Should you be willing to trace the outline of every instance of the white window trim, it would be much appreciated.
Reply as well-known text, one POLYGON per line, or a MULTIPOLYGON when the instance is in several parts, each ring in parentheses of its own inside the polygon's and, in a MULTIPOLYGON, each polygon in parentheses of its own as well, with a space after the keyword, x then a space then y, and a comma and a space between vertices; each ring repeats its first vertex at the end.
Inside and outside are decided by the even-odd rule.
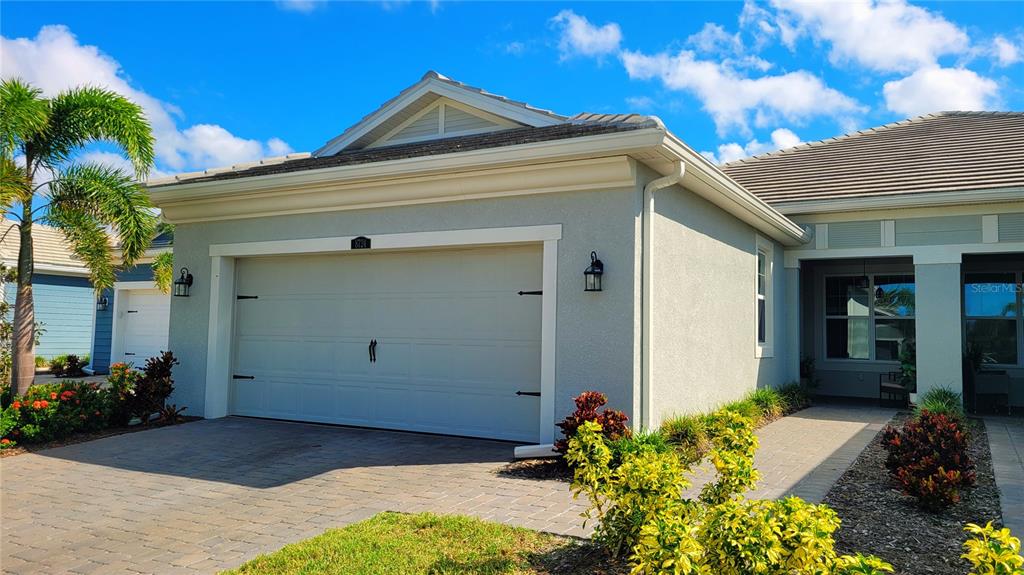
POLYGON ((757 234, 754 264, 754 280, 753 291, 755 296, 753 305, 754 313, 754 324, 753 337, 755 345, 755 358, 770 358, 774 356, 774 242, 757 234), (765 342, 759 341, 758 332, 759 315, 758 310, 758 278, 759 274, 758 265, 758 257, 762 253, 765 257, 765 342))
MULTIPOLYGON (((562 224, 383 234, 365 234, 373 239, 373 251, 401 249, 429 249, 449 246, 506 245, 538 243, 543 246, 542 265, 541 386, 539 444, 553 444, 555 425, 555 370, 557 295, 557 271, 558 243, 562 236, 562 224)), ((211 263, 209 324, 208 329, 205 404, 204 417, 209 418, 226 417, 229 411, 229 394, 233 356, 233 332, 235 292, 235 264, 237 257, 329 253, 343 253, 351 251, 352 236, 209 245, 211 263)))

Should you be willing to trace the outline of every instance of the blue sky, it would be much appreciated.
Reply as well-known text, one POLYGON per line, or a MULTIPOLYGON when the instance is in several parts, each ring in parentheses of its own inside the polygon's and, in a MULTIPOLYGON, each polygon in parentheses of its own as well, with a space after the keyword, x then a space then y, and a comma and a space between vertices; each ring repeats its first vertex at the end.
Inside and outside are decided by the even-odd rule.
MULTIPOLYGON (((696 149, 722 161, 944 109, 1024 109, 1024 2, 880 3, 858 0, 836 4, 803 4, 785 0, 736 2, 604 3, 390 2, 327 3, 298 0, 277 2, 181 3, 136 2, 74 3, 8 2, 0 3, 1 75, 22 77, 49 92, 85 82, 106 85, 142 103, 158 136, 158 173, 195 170, 294 151, 312 151, 432 69, 460 81, 561 113, 631 111, 659 115, 671 130, 696 149)), ((118 163, 103 149, 90 151, 90 159, 118 163)))

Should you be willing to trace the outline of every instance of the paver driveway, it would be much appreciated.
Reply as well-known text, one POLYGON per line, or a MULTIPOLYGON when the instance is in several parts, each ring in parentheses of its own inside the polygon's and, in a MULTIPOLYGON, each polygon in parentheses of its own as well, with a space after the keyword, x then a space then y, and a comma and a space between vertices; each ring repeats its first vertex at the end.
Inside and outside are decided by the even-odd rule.
POLYGON ((386 510, 462 513, 558 533, 580 534, 580 505, 572 500, 565 483, 499 477, 493 473, 511 458, 513 446, 507 443, 225 417, 115 437, 2 460, 2 545, 0 566, 9 573, 208 573, 235 566, 256 555, 386 510))

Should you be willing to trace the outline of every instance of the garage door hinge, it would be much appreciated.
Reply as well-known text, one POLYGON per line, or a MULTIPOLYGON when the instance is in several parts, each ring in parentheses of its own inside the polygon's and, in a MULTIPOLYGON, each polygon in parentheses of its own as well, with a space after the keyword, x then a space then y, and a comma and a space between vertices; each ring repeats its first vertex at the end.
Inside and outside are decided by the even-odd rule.
POLYGON ((237 300, 258 299, 258 296, 252 295, 237 295, 236 298, 237 300))
POLYGON ((232 379, 237 380, 251 380, 255 379, 255 376, 233 374, 232 379))
POLYGON ((537 397, 541 396, 541 392, 519 391, 517 391, 516 394, 518 396, 532 396, 537 397))
POLYGON ((544 291, 540 290, 537 290, 533 291, 521 291, 517 292, 519 296, 528 295, 542 295, 544 291))

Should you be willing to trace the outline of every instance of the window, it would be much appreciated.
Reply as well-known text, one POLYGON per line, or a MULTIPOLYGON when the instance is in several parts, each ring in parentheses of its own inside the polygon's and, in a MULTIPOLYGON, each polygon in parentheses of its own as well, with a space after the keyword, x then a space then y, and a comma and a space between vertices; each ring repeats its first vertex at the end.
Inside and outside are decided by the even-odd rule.
POLYGON ((755 334, 756 348, 755 357, 773 357, 772 343, 773 337, 773 302, 772 295, 773 261, 773 246, 770 240, 758 236, 756 243, 756 254, 755 315, 756 330, 755 334))
POLYGON ((913 275, 887 275, 877 274, 868 276, 830 276, 825 278, 825 345, 826 357, 830 359, 842 359, 898 361, 901 353, 915 338, 915 284, 913 275))
POLYGON ((983 363, 1014 365, 1019 363, 1019 353, 1018 328, 1021 306, 1021 279, 1016 272, 998 272, 996 273, 966 273, 964 277, 964 302, 965 338, 968 345, 977 346, 982 355, 983 363))

